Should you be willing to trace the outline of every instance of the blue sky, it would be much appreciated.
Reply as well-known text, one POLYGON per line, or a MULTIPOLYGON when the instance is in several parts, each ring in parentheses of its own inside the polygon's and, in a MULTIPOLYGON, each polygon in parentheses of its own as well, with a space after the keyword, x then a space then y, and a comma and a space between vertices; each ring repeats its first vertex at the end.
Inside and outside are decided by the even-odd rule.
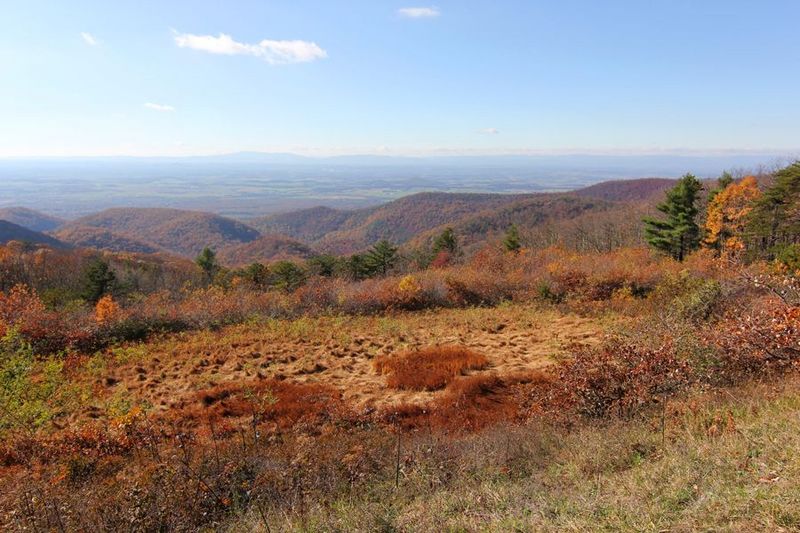
POLYGON ((604 152, 617 153, 743 151, 797 152, 800 117, 800 42, 797 37, 799 1, 663 0, 438 1, 434 4, 396 1, 271 0, 247 1, 72 1, 2 0, 0 12, 0 156, 205 154, 246 150, 287 151, 310 154, 369 153, 394 154, 604 152))

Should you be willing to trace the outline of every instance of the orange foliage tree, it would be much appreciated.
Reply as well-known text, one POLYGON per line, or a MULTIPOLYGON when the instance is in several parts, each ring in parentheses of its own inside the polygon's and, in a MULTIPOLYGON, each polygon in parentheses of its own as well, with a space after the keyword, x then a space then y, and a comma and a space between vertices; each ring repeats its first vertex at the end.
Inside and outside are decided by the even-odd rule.
POLYGON ((107 324, 119 318, 121 310, 119 304, 116 303, 111 295, 104 295, 97 303, 95 307, 95 319, 98 324, 107 324))
POLYGON ((705 244, 718 250, 725 254, 730 254, 742 250, 744 246, 743 234, 748 217, 752 209, 753 203, 760 195, 756 179, 752 176, 748 176, 738 183, 730 185, 714 196, 709 206, 705 227, 707 234, 704 240, 705 244))

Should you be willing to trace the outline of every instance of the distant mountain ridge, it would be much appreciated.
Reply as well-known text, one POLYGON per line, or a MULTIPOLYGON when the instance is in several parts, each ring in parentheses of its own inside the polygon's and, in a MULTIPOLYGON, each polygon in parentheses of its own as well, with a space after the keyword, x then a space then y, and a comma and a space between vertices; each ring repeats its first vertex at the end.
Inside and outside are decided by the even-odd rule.
POLYGON ((131 236, 114 232, 105 228, 70 224, 54 232, 53 235, 62 241, 81 248, 92 248, 116 252, 129 252, 151 254, 167 251, 163 248, 131 236))
MULTIPOLYGON (((674 181, 667 179, 650 178, 606 182, 565 193, 530 193, 516 194, 425 192, 409 195, 374 207, 346 210, 321 206, 239 221, 211 213, 170 208, 112 208, 61 224, 47 235, 28 229, 27 240, 62 246, 88 247, 118 252, 167 253, 192 259, 206 246, 216 250, 222 263, 230 266, 284 259, 305 259, 317 253, 349 254, 362 251, 384 238, 404 247, 424 246, 446 227, 454 227, 462 246, 469 247, 496 238, 513 223, 527 231, 566 226, 572 220, 582 221, 571 232, 580 231, 588 224, 604 224, 614 218, 619 226, 619 213, 631 209, 637 213, 645 213, 674 181), (614 216, 605 214, 616 209, 614 216)), ((32 210, 9 208, 5 210, 33 224, 55 225, 60 220, 32 210)), ((23 237, 21 224, 5 232, 23 237)), ((624 234, 633 235, 635 231, 628 223, 624 234)))
POLYGON ((29 208, 21 207, 9 207, 5 208, 0 208, 0 220, 5 220, 34 231, 41 232, 47 232, 52 231, 64 224, 65 220, 29 208))
POLYGON ((261 235, 258 231, 238 221, 209 213, 163 208, 113 208, 91 215, 77 219, 65 225, 61 231, 82 226, 101 228, 116 234, 145 242, 184 256, 194 257, 206 246, 219 250, 223 247, 250 242, 258 239, 261 235))
POLYGON ((68 248, 68 245, 53 237, 40 232, 37 232, 5 220, 0 220, 0 244, 6 244, 11 241, 18 241, 26 243, 47 245, 56 248, 68 248))

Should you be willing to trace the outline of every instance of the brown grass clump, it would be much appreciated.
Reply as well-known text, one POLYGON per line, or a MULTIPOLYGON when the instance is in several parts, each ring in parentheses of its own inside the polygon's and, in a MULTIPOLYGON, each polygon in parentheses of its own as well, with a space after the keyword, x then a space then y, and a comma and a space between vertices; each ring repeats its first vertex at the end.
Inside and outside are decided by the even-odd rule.
POLYGON ((460 432, 476 431, 499 423, 520 421, 528 416, 527 398, 531 389, 545 389, 551 384, 552 376, 539 370, 506 375, 499 375, 495 373, 484 373, 455 379, 445 389, 442 396, 424 405, 414 404, 400 404, 384 411, 383 418, 388 422, 398 424, 404 431, 423 428, 460 432))
POLYGON ((376 371, 387 376, 387 385, 394 389, 426 390, 430 391, 440 389, 446 386, 457 376, 462 374, 467 370, 478 370, 488 367, 488 359, 481 354, 464 347, 456 346, 434 346, 419 351, 407 352, 398 356, 376 358, 373 364, 376 371))
POLYGON ((342 404, 339 392, 329 386, 313 383, 300 383, 271 379, 266 379, 243 383, 228 383, 198 392, 189 404, 182 409, 178 420, 193 420, 200 425, 208 421, 243 418, 249 418, 259 423, 272 423, 276 429, 286 429, 300 422, 320 423, 331 418, 341 410, 342 404))

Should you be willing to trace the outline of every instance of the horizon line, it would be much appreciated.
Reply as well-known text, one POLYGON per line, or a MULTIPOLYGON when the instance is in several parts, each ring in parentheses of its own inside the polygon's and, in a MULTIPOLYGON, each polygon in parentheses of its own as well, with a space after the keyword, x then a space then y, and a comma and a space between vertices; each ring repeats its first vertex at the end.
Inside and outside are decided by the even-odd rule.
POLYGON ((334 151, 299 149, 295 150, 247 150, 194 153, 172 153, 131 154, 123 153, 101 154, 48 154, 0 155, 0 161, 19 160, 92 159, 182 159, 224 157, 243 155, 274 156, 289 156, 314 160, 320 160, 353 157, 367 157, 393 159, 405 159, 469 157, 516 157, 577 156, 637 157, 656 156, 693 157, 758 156, 792 159, 800 159, 800 148, 789 149, 773 148, 722 148, 702 149, 680 148, 606 149, 566 148, 564 149, 514 149, 493 151, 462 149, 436 149, 417 151, 364 150, 342 151, 334 151))

